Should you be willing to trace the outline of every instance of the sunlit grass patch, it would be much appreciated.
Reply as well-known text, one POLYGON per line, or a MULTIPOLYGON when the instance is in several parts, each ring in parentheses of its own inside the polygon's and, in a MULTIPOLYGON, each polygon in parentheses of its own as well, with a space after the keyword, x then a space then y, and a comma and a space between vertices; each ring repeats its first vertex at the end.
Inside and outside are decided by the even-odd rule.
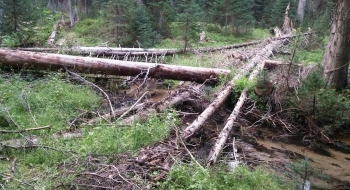
POLYGON ((241 166, 237 168, 233 171, 230 171, 227 167, 221 166, 217 166, 213 168, 207 168, 203 169, 194 164, 177 163, 170 173, 166 181, 158 184, 158 189, 228 189, 255 190, 266 190, 295 189, 290 184, 275 176, 271 172, 261 168, 258 168, 254 170, 250 170, 245 166, 241 166))
MULTIPOLYGON (((90 86, 72 84, 67 80, 63 79, 61 74, 49 74, 46 77, 34 80, 35 79, 28 79, 28 76, 22 76, 15 74, 7 80, 2 79, 0 82, 0 98, 1 96, 0 105, 0 117, 5 119, 9 127, 7 128, 0 127, 5 130, 7 129, 18 130, 26 128, 32 128, 50 125, 51 127, 50 133, 54 133, 60 130, 67 128, 71 119, 72 119, 84 110, 91 110, 98 107, 100 98, 98 94, 93 91, 90 86)), ((3 135, 3 139, 21 137, 17 134, 3 135)), ((47 133, 47 129, 40 131, 34 131, 30 134, 34 134, 38 135, 47 133)))

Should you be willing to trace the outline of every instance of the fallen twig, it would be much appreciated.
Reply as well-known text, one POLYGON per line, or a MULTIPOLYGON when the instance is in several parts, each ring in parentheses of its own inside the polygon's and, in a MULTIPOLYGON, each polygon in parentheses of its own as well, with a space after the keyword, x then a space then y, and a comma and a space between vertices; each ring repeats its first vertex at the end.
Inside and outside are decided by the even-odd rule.
POLYGON ((18 130, 0 130, 0 133, 21 133, 29 131, 37 130, 46 129, 51 129, 51 126, 49 125, 46 126, 34 128, 30 128, 18 130))
POLYGON ((125 113, 120 116, 117 120, 118 121, 124 117, 126 115, 137 105, 140 100, 141 102, 141 99, 149 92, 147 91, 145 92, 144 92, 142 96, 128 109, 125 113))
POLYGON ((78 78, 84 82, 96 88, 101 92, 103 93, 103 94, 106 98, 108 100, 109 106, 113 116, 115 115, 114 110, 109 97, 106 92, 99 87, 93 83, 88 81, 76 73, 72 72, 67 69, 66 70, 67 72, 72 75, 78 78))

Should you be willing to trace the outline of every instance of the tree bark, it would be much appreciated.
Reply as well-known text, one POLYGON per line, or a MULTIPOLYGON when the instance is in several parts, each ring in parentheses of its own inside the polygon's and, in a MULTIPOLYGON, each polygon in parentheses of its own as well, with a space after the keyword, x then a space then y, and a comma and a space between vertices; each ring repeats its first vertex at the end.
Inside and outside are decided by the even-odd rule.
MULTIPOLYGON (((220 133, 219 136, 216 141, 215 145, 213 146, 207 159, 207 166, 209 166, 215 163, 216 163, 217 159, 219 156, 220 152, 223 148, 232 129, 232 128, 238 117, 241 109, 243 106, 247 98, 247 93, 248 89, 244 89, 241 94, 241 95, 236 104, 234 109, 227 120, 227 121, 224 127, 220 133)), ((260 71, 265 67, 266 61, 266 60, 259 64, 258 69, 254 70, 250 76, 249 75, 249 80, 254 80, 259 72, 260 71)))
POLYGON ((72 7, 71 0, 67 0, 68 8, 69 15, 70 19, 70 26, 72 27, 74 24, 74 17, 72 7))
POLYGON ((324 67, 324 77, 326 80, 328 85, 334 87, 338 90, 344 88, 347 84, 347 76, 350 58, 350 13, 349 9, 350 5, 350 0, 339 0, 333 12, 331 28, 329 40, 326 48, 323 61, 324 67))
POLYGON ((245 88, 241 94, 241 95, 233 111, 227 120, 227 121, 223 129, 220 133, 218 138, 215 144, 212 148, 207 160, 207 166, 209 166, 213 164, 217 161, 218 155, 219 157, 220 152, 224 146, 225 142, 226 142, 232 128, 237 119, 241 109, 243 106, 247 98, 247 91, 245 88))
POLYGON ((201 129, 206 120, 207 120, 214 114, 217 109, 221 107, 221 106, 230 94, 235 84, 235 81, 244 76, 250 73, 251 70, 260 62, 262 62, 272 54, 272 51, 278 42, 272 42, 266 46, 256 53, 256 55, 250 60, 245 68, 229 82, 227 86, 220 92, 215 100, 199 115, 195 121, 184 130, 182 137, 186 139, 190 138, 193 134, 201 129))
POLYGON ((201 83, 209 80, 211 82, 216 82, 219 75, 226 75, 230 73, 230 70, 207 68, 203 68, 184 66, 157 64, 138 62, 119 61, 115 60, 97 58, 52 54, 31 52, 0 49, 0 62, 4 65, 9 65, 15 68, 27 68, 47 70, 56 70, 65 69, 65 68, 79 72, 128 76, 134 76, 142 74, 151 77, 179 80, 192 81, 201 83))
POLYGON ((57 29, 59 24, 58 23, 53 25, 53 29, 47 41, 48 46, 49 45, 53 45, 54 43, 57 32, 57 29))
POLYGON ((297 14, 297 18, 300 24, 302 21, 303 21, 305 12, 306 0, 299 0, 298 5, 297 14))
POLYGON ((293 26, 292 22, 288 15, 289 15, 290 5, 289 3, 288 6, 286 8, 284 21, 281 32, 282 36, 290 36, 292 34, 293 26))
POLYGON ((99 47, 75 47, 71 48, 40 48, 18 48, 16 49, 26 51, 47 52, 52 52, 63 51, 69 53, 73 53, 83 55, 103 55, 107 56, 114 55, 170 55, 181 52, 181 50, 173 49, 154 49, 132 48, 119 48, 99 47))

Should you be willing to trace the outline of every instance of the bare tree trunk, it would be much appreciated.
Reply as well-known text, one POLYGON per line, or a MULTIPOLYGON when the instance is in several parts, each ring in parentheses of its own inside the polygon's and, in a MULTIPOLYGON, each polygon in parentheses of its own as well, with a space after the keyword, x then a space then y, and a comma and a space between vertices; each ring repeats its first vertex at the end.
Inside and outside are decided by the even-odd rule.
POLYGON ((0 25, 2 23, 3 13, 3 9, 0 9, 0 25))
POLYGON ((53 45, 54 43, 57 32, 58 24, 56 24, 58 23, 54 24, 53 29, 47 41, 48 46, 49 45, 53 45))
POLYGON ((71 0, 67 0, 68 8, 69 15, 70 19, 70 26, 72 27, 74 24, 74 16, 72 8, 71 0))
POLYGON ((56 2, 55 4, 54 0, 49 0, 48 3, 47 8, 48 6, 48 9, 52 12, 56 11, 56 2))
POLYGON ((302 21, 303 21, 305 12, 306 0, 299 0, 297 12, 297 18, 300 24, 302 21))
POLYGON ((74 23, 76 23, 80 21, 79 15, 77 7, 75 7, 73 17, 74 23))
POLYGON ((0 63, 4 65, 8 65, 14 68, 26 68, 48 70, 60 70, 65 68, 80 72, 128 76, 135 76, 137 75, 169 79, 191 81, 195 81, 201 83, 209 80, 215 82, 216 82, 219 75, 229 75, 230 70, 207 68, 205 68, 159 64, 155 64, 139 62, 118 61, 116 60, 74 56, 54 54, 41 53, 21 51, 7 50, 0 49, 0 63))
POLYGON ((324 56, 323 62, 324 66, 324 76, 327 81, 328 85, 332 86, 339 90, 345 87, 347 83, 347 76, 350 58, 350 13, 349 9, 350 5, 350 0, 339 0, 335 7, 333 12, 332 19, 331 30, 329 39, 324 56))
POLYGON ((292 34, 293 26, 292 22, 288 15, 289 15, 290 5, 289 3, 288 6, 286 8, 284 21, 281 32, 282 36, 288 36, 292 34))

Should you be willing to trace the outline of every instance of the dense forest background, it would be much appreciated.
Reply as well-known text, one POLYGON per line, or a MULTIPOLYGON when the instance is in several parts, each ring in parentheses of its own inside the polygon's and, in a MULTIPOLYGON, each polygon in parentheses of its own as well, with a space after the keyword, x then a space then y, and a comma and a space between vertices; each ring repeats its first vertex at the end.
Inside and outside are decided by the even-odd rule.
POLYGON ((310 27, 315 31, 325 34, 329 28, 331 11, 336 1, 328 0, 312 0, 308 1, 286 0, 216 0, 212 1, 204 0, 137 0, 133 1, 127 0, 32 0, 28 1, 18 0, 0 0, 0 21, 1 25, 0 34, 3 40, 8 41, 17 46, 32 44, 44 44, 52 28, 52 23, 61 19, 73 26, 78 20, 87 27, 81 28, 80 34, 86 36, 86 40, 92 43, 96 42, 96 38, 102 38, 110 44, 127 47, 134 46, 151 47, 162 39, 180 37, 186 41, 197 39, 201 31, 220 33, 227 35, 238 35, 249 32, 253 28, 262 28, 281 27, 284 17, 285 8, 290 3, 290 16, 295 26, 304 31, 310 27), (37 23, 47 23, 47 27, 37 28, 37 23), (92 38, 90 34, 95 34, 92 38))

